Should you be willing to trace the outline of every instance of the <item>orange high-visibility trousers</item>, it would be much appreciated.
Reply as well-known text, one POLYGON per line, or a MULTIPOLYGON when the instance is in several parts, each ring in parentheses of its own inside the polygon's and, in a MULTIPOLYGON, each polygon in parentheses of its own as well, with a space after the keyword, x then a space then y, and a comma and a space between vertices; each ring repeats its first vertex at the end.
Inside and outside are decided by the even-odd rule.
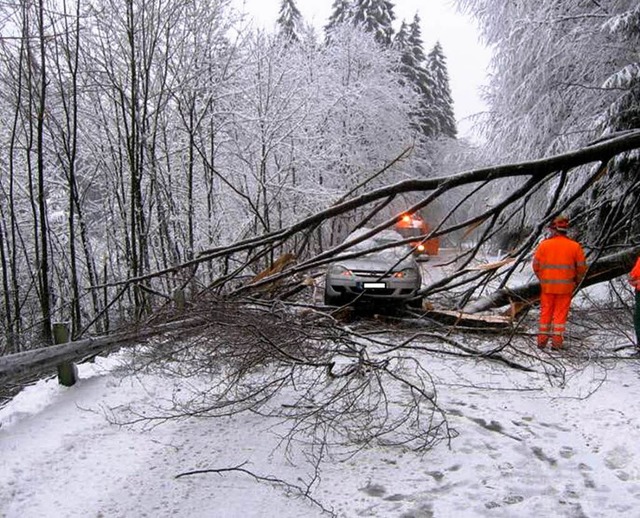
POLYGON ((552 342, 553 347, 561 348, 563 344, 566 323, 572 299, 572 294, 556 294, 542 293, 540 300, 540 313, 538 339, 538 346, 545 347, 550 337, 552 342))

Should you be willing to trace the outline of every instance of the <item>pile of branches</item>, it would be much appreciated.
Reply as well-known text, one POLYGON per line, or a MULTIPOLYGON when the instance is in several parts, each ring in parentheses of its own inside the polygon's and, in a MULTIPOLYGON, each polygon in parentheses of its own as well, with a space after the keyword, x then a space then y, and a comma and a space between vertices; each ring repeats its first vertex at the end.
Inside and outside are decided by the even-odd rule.
POLYGON ((178 340, 169 335, 132 350, 130 368, 135 372, 151 372, 173 379, 188 379, 191 383, 182 383, 172 400, 160 403, 151 416, 148 410, 129 408, 118 420, 122 424, 153 426, 171 420, 189 417, 220 417, 250 412, 284 423, 283 441, 287 449, 293 445, 302 445, 308 457, 319 463, 325 455, 345 456, 372 445, 399 446, 417 451, 425 451, 441 441, 450 441, 454 433, 449 427, 444 413, 437 405, 435 387, 429 374, 416 359, 400 351, 378 347, 364 335, 353 334, 328 314, 311 310, 300 311, 282 304, 264 305, 215 301, 210 304, 199 303, 199 324, 191 329, 189 337, 182 331, 178 340))

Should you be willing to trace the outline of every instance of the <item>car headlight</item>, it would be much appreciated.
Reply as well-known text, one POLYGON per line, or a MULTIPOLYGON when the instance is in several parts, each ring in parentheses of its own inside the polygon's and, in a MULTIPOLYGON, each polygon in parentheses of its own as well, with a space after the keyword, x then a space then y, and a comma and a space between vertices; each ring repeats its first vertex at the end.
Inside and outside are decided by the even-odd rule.
POLYGON ((353 273, 348 269, 341 265, 337 264, 330 266, 329 271, 330 274, 336 276, 342 276, 349 277, 353 276, 353 273))
POLYGON ((393 273, 393 277, 401 279, 416 279, 418 276, 418 272, 416 269, 412 268, 406 268, 406 269, 396 272, 393 273))

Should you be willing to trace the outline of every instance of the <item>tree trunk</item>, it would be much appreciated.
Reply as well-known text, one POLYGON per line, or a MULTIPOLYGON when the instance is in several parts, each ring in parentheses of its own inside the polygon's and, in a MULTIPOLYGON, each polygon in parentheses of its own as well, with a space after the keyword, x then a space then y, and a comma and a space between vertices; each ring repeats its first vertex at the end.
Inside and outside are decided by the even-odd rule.
POLYGON ((44 159, 44 122, 46 110, 46 104, 47 86, 46 39, 44 24, 44 1, 40 0, 38 4, 38 30, 40 57, 39 70, 40 89, 37 107, 36 145, 37 161, 37 192, 39 227, 38 232, 41 253, 40 258, 39 271, 40 299, 42 315, 42 337, 44 341, 51 342, 51 291, 49 277, 49 256, 48 225, 46 201, 44 159))

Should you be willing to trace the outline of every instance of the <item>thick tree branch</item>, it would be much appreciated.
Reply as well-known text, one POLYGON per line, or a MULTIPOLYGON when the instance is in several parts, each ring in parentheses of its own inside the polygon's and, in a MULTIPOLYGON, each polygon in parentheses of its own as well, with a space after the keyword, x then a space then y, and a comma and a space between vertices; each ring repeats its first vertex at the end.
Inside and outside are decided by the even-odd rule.
MULTIPOLYGON (((589 270, 579 289, 610 280, 628 274, 640 252, 640 244, 620 252, 601 257, 594 263, 589 265, 589 270)), ((539 298, 540 288, 538 281, 514 288, 505 288, 497 291, 488 296, 465 305, 463 311, 470 313, 475 313, 507 305, 512 302, 533 303, 539 298)))
MULTIPOLYGON (((445 192, 454 188, 474 183, 508 178, 529 177, 540 180, 559 171, 569 171, 578 167, 595 162, 608 162, 611 157, 624 152, 640 148, 640 131, 633 131, 575 151, 533 161, 486 168, 464 172, 451 176, 426 179, 410 179, 370 191, 316 213, 286 228, 256 237, 240 241, 229 246, 218 247, 202 251, 197 258, 171 268, 110 284, 110 286, 128 283, 136 283, 167 274, 224 256, 269 245, 289 238, 296 234, 331 218, 336 217, 374 202, 404 193, 436 191, 445 192)), ((105 286, 95 286, 95 290, 105 286)))

